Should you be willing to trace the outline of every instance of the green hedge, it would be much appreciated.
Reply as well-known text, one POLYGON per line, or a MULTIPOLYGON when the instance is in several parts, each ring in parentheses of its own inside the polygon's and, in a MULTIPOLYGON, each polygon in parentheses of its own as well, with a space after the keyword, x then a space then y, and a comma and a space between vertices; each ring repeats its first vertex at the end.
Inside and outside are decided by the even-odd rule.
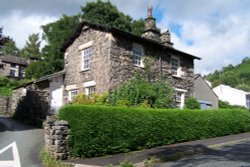
POLYGON ((201 139, 249 131, 250 129, 250 115, 248 111, 244 110, 174 110, 152 109, 140 109, 120 107, 88 106, 70 105, 62 108, 59 113, 59 119, 70 121, 69 122, 71 128, 70 135, 70 145, 72 149, 72 155, 75 157, 89 157, 126 152, 136 150, 185 141, 201 139))

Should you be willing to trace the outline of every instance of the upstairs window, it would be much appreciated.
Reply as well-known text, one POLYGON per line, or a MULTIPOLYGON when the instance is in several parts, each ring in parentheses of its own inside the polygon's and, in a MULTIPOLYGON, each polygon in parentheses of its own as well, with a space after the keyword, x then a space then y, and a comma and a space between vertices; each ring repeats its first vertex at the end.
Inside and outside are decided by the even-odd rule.
POLYGON ((171 59, 171 74, 174 76, 180 77, 180 62, 179 58, 173 57, 171 59))
POLYGON ((132 49, 133 53, 133 64, 137 66, 143 67, 142 56, 144 55, 144 51, 142 46, 138 44, 133 44, 133 51, 132 49))
POLYGON ((14 69, 10 69, 10 75, 11 77, 15 77, 16 75, 16 71, 18 71, 14 69))
POLYGON ((90 47, 86 48, 81 51, 82 61, 82 65, 81 70, 86 70, 90 69, 90 60, 92 53, 92 49, 93 48, 90 47))

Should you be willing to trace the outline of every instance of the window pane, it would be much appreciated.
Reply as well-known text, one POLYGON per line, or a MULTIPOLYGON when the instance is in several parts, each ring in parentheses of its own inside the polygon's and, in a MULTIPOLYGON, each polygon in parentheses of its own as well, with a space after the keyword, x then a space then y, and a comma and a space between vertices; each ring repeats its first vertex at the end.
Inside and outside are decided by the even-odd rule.
POLYGON ((83 50, 82 51, 82 70, 85 70, 90 68, 90 58, 92 53, 91 48, 92 47, 88 48, 87 48, 83 50))

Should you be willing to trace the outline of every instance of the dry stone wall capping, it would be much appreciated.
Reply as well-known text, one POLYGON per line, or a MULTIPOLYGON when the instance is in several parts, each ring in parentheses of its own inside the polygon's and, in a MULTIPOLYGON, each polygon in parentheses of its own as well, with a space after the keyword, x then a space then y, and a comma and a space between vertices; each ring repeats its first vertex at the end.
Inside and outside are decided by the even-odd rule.
POLYGON ((69 158, 69 152, 68 139, 69 125, 67 121, 55 121, 55 118, 50 116, 48 116, 46 121, 44 124, 44 131, 45 147, 46 151, 50 153, 55 159, 60 160, 65 160, 69 158))

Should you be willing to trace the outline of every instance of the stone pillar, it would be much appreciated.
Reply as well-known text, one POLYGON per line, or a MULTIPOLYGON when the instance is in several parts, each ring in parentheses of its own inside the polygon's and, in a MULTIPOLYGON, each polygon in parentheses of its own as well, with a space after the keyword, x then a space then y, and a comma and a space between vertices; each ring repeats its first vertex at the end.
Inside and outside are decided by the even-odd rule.
POLYGON ((163 44, 163 45, 172 47, 173 45, 173 43, 171 41, 171 35, 168 29, 167 31, 166 31, 162 33, 160 39, 161 37, 161 44, 163 44))
POLYGON ((45 148, 47 152, 48 151, 56 160, 64 160, 68 159, 69 155, 68 136, 69 129, 68 128, 69 126, 67 121, 54 121, 53 118, 49 117, 47 117, 47 121, 44 125, 45 148))

